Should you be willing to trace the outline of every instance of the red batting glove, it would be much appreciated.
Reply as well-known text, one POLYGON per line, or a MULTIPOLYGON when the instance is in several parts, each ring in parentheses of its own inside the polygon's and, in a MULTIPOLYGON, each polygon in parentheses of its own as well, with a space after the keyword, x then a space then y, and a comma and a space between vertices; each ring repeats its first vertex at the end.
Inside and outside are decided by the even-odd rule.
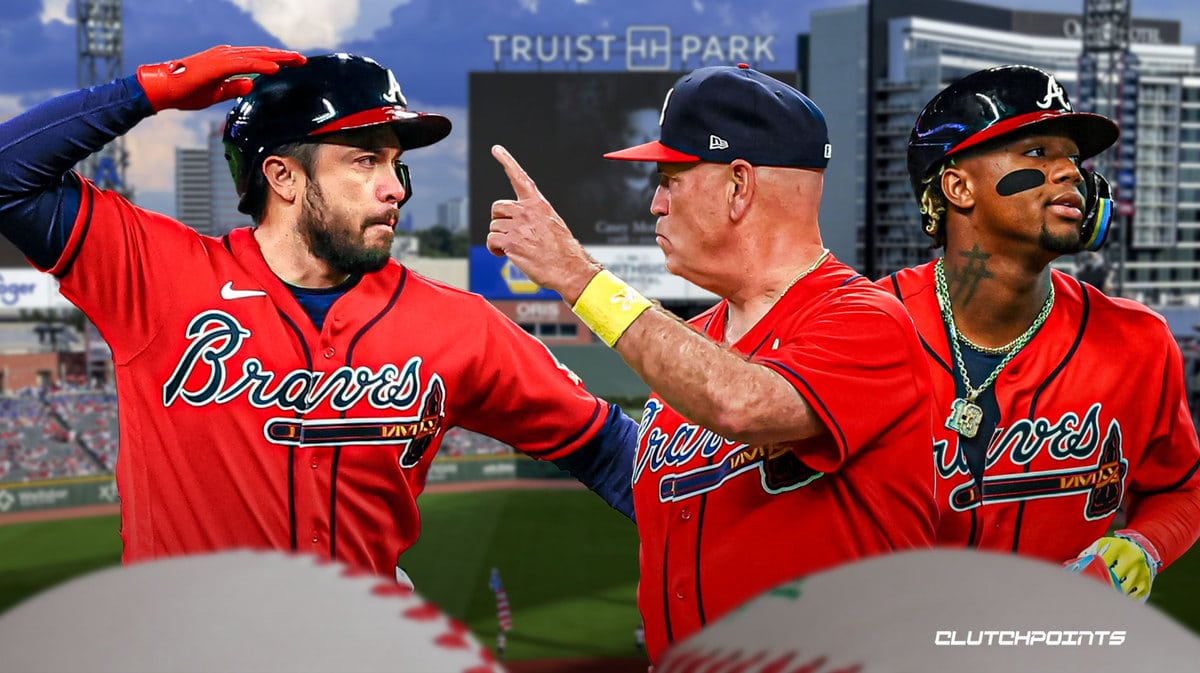
POLYGON ((196 110, 206 108, 218 102, 247 94, 252 88, 253 80, 245 77, 230 78, 235 76, 253 74, 274 74, 283 66, 297 66, 306 62, 306 57, 298 52, 262 47, 235 47, 223 44, 184 58, 157 64, 140 66, 137 70, 137 77, 155 113, 165 109, 196 110))

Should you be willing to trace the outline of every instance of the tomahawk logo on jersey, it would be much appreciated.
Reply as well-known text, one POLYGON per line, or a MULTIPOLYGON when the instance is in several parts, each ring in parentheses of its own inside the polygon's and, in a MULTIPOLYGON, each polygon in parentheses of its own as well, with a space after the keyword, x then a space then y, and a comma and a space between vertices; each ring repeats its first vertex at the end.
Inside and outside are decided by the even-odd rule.
POLYGON ((949 491, 949 506, 958 513, 987 503, 1014 502, 1036 499, 1063 497, 1078 493, 1087 493, 1082 509, 1083 517, 1088 520, 1104 519, 1114 514, 1122 501, 1129 464, 1123 456, 1120 426, 1115 419, 1110 422, 1107 432, 1102 434, 1098 420, 1103 406, 1097 401, 1082 419, 1073 412, 1066 412, 1056 423, 1044 418, 1018 420, 1008 427, 996 427, 988 446, 984 466, 985 472, 999 461, 1006 460, 1015 465, 1028 465, 1044 451, 1054 464, 1072 466, 1085 463, 1083 467, 1061 467, 1012 475, 987 475, 977 481, 972 475, 962 442, 944 439, 935 442, 934 449, 939 475, 950 483, 958 483, 949 491))
POLYGON ((750 471, 757 473, 765 493, 778 494, 803 486, 820 477, 821 473, 806 467, 796 458, 791 447, 785 446, 766 447, 735 443, 718 436, 710 430, 681 420, 672 433, 668 434, 658 427, 659 417, 668 407, 656 396, 650 398, 645 407, 639 431, 639 443, 646 447, 639 455, 634 472, 634 483, 638 482, 645 471, 658 475, 660 502, 685 500, 719 488, 728 480, 750 471), (669 472, 670 467, 688 465, 697 457, 707 460, 707 465, 678 472, 669 472))
POLYGON ((899 272, 882 282, 903 300, 914 320, 932 364, 935 411, 935 461, 941 481, 938 491, 942 509, 939 543, 1016 552, 1063 563, 1107 532, 1120 506, 1136 511, 1141 497, 1179 487, 1199 478, 1200 452, 1185 399, 1181 354, 1161 318, 1136 302, 1111 298, 1064 274, 1052 271, 1056 301, 1042 328, 978 399, 984 416, 978 434, 971 439, 948 428, 944 422, 963 390, 953 367, 947 330, 936 300, 933 263, 899 272), (1131 332, 1152 337, 1128 340, 1125 330, 1107 329, 1112 325, 1131 325, 1131 332))

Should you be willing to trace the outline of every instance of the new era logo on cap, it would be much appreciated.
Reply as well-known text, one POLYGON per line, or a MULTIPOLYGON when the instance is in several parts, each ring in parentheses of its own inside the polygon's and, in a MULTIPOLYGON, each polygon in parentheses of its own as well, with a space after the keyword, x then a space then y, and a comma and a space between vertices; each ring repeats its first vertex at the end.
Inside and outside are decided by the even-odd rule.
POLYGON ((672 163, 703 161, 727 163, 740 158, 754 165, 824 169, 832 154, 824 115, 814 103, 792 86, 741 64, 735 67, 723 66, 699 68, 681 77, 667 93, 660 117, 660 140, 605 154, 610 159, 672 163))

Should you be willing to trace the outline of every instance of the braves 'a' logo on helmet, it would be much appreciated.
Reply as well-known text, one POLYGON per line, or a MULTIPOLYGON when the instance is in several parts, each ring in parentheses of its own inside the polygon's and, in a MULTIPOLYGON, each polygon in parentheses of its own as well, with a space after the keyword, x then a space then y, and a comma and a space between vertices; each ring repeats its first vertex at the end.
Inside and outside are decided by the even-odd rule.
POLYGON ((1063 88, 1056 80, 1053 76, 1048 76, 1046 80, 1046 90, 1045 94, 1040 100, 1036 102, 1037 107, 1044 109, 1048 109, 1057 99, 1059 108, 1068 111, 1072 110, 1071 104, 1067 101, 1065 92, 1063 88))
POLYGON ((922 182, 939 168, 947 158, 959 152, 996 138, 1051 122, 1071 136, 1078 146, 1081 160, 1091 158, 1113 144, 1118 136, 1118 127, 1113 121, 1100 115, 1073 111, 1068 95, 1052 75, 1038 68, 1021 65, 1009 65, 979 71, 956 81, 931 99, 918 116, 908 142, 908 171, 914 193, 919 199, 923 190, 922 182))
POLYGON ((258 76, 250 93, 240 98, 226 117, 223 136, 225 152, 240 200, 238 209, 251 215, 251 207, 246 198, 251 182, 269 153, 283 145, 320 135, 381 124, 391 124, 405 151, 433 144, 450 134, 451 122, 441 115, 410 111, 399 84, 391 71, 369 58, 345 53, 311 56, 303 66, 282 68, 277 74, 258 76))

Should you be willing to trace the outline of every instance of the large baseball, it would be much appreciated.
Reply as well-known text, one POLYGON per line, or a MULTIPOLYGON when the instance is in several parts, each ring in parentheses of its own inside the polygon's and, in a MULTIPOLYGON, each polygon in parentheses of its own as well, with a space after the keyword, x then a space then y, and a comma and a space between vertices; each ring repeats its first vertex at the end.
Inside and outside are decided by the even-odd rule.
POLYGON ((667 650, 655 673, 702 671, 709 673, 805 673, 980 672, 1053 671, 1064 673, 1152 671, 1200 671, 1200 638, 1157 609, 1126 597, 1107 586, 1064 570, 1061 566, 1005 554, 940 549, 900 553, 845 565, 768 591, 688 639, 667 650))
POLYGON ((409 589, 372 575, 349 573, 345 567, 309 556, 270 552, 234 551, 146 562, 95 572, 54 587, 0 614, 0 671, 17 673, 89 671, 137 672, 212 671, 228 672, 375 671, 423 673, 498 673, 504 670, 466 629, 409 589))

